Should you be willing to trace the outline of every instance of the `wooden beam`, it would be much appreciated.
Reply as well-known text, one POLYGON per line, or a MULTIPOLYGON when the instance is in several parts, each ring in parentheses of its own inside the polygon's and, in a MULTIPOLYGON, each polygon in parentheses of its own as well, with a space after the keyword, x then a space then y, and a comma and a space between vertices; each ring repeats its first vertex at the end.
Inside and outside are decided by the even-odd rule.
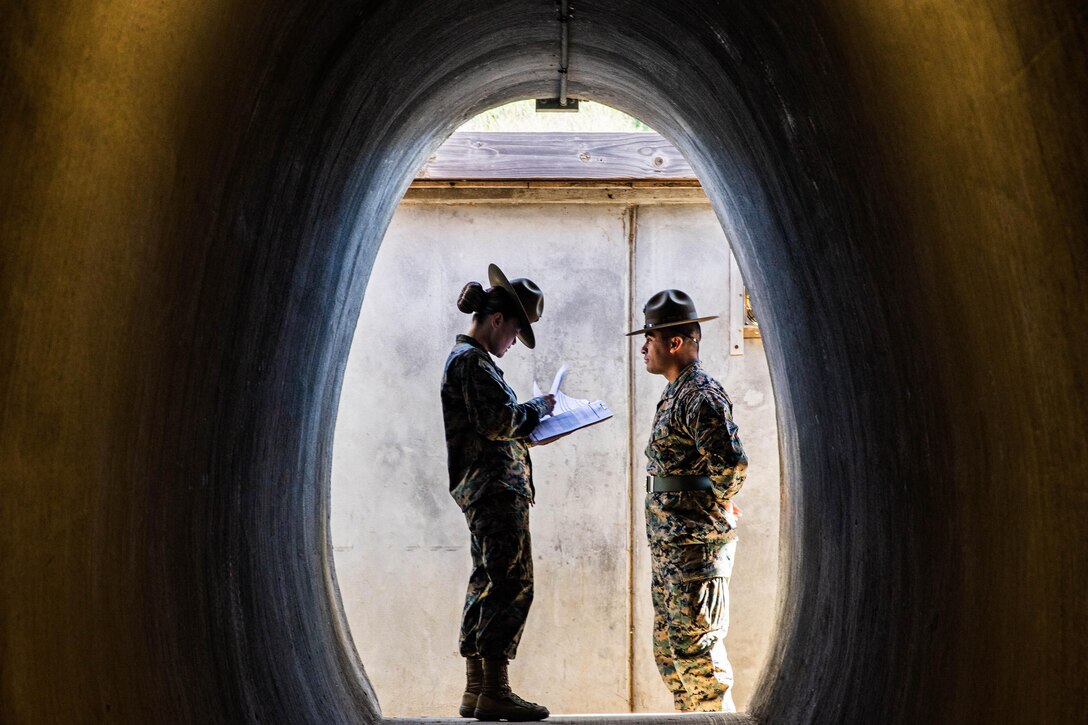
POLYGON ((657 133, 536 133, 461 132, 453 134, 430 158, 416 177, 422 179, 673 179, 695 180, 694 172, 677 149, 657 133))
POLYGON ((638 204, 709 204, 705 191, 697 187, 667 187, 645 188, 635 187, 613 188, 571 187, 547 188, 522 186, 472 187, 445 186, 437 187, 417 187, 413 185, 402 198, 402 203, 411 204, 638 204))
POLYGON ((679 179, 653 180, 609 179, 512 179, 417 179, 412 182, 410 188, 414 189, 433 188, 437 189, 500 188, 532 188, 545 189, 572 188, 623 189, 688 188, 697 189, 702 187, 697 180, 679 179))

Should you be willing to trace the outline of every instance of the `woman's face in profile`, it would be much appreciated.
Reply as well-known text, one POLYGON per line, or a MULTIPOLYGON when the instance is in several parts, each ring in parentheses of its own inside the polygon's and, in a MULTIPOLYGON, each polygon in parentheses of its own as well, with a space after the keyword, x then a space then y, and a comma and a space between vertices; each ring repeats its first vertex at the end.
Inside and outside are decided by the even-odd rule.
POLYGON ((508 316, 496 314, 497 321, 501 320, 494 329, 492 354, 500 358, 516 343, 517 338, 517 334, 520 328, 520 320, 515 316, 508 316))

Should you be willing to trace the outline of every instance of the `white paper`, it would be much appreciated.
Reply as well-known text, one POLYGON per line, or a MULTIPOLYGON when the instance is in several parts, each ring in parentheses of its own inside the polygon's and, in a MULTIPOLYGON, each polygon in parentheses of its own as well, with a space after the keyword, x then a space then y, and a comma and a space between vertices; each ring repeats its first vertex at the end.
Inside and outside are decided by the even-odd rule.
POLYGON ((562 365, 557 372, 552 385, 550 392, 553 395, 557 395, 563 382, 565 379, 568 369, 566 365, 562 365))
MULTIPOLYGON (((555 395, 556 401, 552 414, 543 417, 530 436, 535 443, 552 438, 607 419, 613 416, 612 412, 600 399, 591 403, 589 400, 573 398, 563 393, 561 388, 567 376, 568 370, 567 365, 562 365, 553 380, 550 394, 555 395)), ((538 383, 534 381, 533 388, 535 397, 543 395, 538 383)))
POLYGON ((569 411, 543 418, 530 435, 531 440, 538 443, 611 418, 614 414, 602 401, 598 400, 573 409, 569 411))

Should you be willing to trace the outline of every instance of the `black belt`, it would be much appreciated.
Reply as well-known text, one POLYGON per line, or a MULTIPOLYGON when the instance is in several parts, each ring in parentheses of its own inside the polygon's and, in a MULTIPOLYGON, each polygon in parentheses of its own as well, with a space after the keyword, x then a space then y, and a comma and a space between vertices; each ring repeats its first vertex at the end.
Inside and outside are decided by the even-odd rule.
POLYGON ((646 476, 646 492, 677 492, 713 489, 713 483, 709 477, 704 475, 676 475, 672 476, 646 476))

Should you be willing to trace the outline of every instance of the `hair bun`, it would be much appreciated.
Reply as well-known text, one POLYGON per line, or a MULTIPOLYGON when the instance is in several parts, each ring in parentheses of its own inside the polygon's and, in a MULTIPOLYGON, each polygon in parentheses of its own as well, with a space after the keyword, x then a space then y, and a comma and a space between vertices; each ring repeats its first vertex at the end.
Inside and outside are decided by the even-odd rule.
POLYGON ((457 301, 457 308, 464 313, 474 313, 483 309, 487 300, 487 295, 482 285, 478 282, 473 281, 466 284, 462 290, 457 301))

